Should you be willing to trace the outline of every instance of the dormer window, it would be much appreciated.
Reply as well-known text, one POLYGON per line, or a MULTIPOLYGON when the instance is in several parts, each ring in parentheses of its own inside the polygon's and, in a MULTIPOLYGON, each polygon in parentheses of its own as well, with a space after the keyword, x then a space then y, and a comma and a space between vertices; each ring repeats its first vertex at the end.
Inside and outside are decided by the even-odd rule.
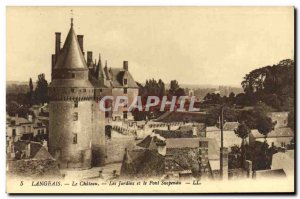
POLYGON ((73 116, 73 121, 77 121, 78 119, 78 113, 76 112, 74 112, 72 116, 73 116))
POLYGON ((124 82, 123 80, 124 85, 127 85, 127 78, 124 78, 124 82))
POLYGON ((72 78, 75 78, 75 73, 72 73, 72 78))
POLYGON ((77 144, 77 133, 73 133, 73 144, 77 144))

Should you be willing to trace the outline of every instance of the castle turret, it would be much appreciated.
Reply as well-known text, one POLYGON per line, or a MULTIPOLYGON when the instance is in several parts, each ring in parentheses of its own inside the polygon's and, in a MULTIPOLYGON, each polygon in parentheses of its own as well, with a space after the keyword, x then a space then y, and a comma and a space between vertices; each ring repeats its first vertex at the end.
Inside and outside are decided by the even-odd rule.
POLYGON ((92 148, 91 150, 92 134, 93 106, 93 87, 89 81, 88 76, 88 69, 83 54, 83 42, 79 44, 81 37, 77 38, 73 26, 73 19, 71 19, 71 26, 63 47, 59 52, 52 70, 52 81, 49 87, 49 95, 50 99, 49 108, 50 119, 49 128, 49 151, 55 159, 59 162, 60 168, 90 168, 91 166, 92 148))

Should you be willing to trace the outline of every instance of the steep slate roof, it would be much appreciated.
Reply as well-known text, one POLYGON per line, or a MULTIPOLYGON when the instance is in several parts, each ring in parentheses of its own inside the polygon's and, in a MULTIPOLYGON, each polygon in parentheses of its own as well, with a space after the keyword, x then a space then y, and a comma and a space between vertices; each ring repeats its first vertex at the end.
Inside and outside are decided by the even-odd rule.
POLYGON ((72 24, 62 49, 59 53, 58 59, 54 67, 54 69, 87 69, 87 66, 84 57, 82 53, 75 33, 72 24))
POLYGON ((195 128, 196 126, 197 131, 201 132, 205 132, 206 127, 205 123, 195 123, 197 124, 189 125, 181 126, 180 125, 179 130, 192 130, 194 126, 195 128))
MULTIPOLYGON (((223 131, 233 131, 241 124, 238 122, 225 122, 223 126, 223 131)), ((206 132, 215 131, 220 131, 220 128, 216 126, 207 126, 206 128, 206 132)))
POLYGON ((132 150, 128 151, 125 153, 121 169, 121 176, 128 176, 141 177, 139 176, 146 177, 161 176, 164 172, 164 157, 161 155, 148 149, 143 149, 141 150, 132 150))
POLYGON ((209 159, 216 160, 220 158, 219 156, 220 156, 219 152, 220 152, 218 145, 215 139, 207 138, 169 138, 171 139, 166 139, 166 145, 167 149, 170 148, 195 148, 199 147, 199 141, 208 141, 208 155, 209 159))
POLYGON ((226 131, 232 131, 238 128, 239 124, 239 122, 226 122, 223 127, 223 130, 226 131))
MULTIPOLYGON (((123 77, 125 73, 125 70, 121 68, 110 68, 106 67, 104 68, 105 74, 106 77, 108 74, 110 81, 111 79, 111 86, 115 88, 119 88, 119 87, 123 88, 123 77)), ((129 88, 138 88, 138 87, 132 76, 128 70, 127 73, 128 75, 127 80, 127 84, 129 88)))
POLYGON ((190 121, 194 121, 198 122, 204 120, 206 117, 206 113, 202 112, 192 112, 184 111, 180 112, 176 111, 168 111, 166 112, 158 118, 155 120, 158 122, 181 122, 185 120, 190 121))
POLYGON ((137 147, 138 146, 145 148, 149 148, 150 147, 150 143, 151 143, 153 137, 152 137, 149 135, 145 137, 141 142, 137 143, 137 147))
POLYGON ((206 132, 219 131, 221 130, 217 127, 215 126, 207 126, 206 128, 206 132))
POLYGON ((89 75, 90 82, 91 82, 94 87, 99 88, 109 88, 110 86, 109 80, 108 82, 105 78, 103 79, 98 79, 93 75, 89 75))
MULTIPOLYGON (((237 136, 234 131, 224 131, 223 134, 224 140, 223 138, 224 147, 230 148, 231 147, 235 145, 241 146, 242 139, 237 136)), ((220 146, 221 144, 221 133, 219 129, 216 131, 207 131, 206 136, 208 137, 206 138, 211 138, 216 140, 218 145, 220 146)), ((247 137, 246 142, 249 142, 247 137)))
MULTIPOLYGON (((291 128, 287 127, 282 127, 284 128, 278 128, 271 131, 267 136, 267 138, 271 138, 284 137, 294 137, 294 132, 291 128)), ((250 135, 253 136, 255 138, 264 138, 264 135, 260 134, 258 130, 256 129, 252 129, 250 135)))
POLYGON ((42 144, 36 142, 22 141, 18 141, 14 143, 14 146, 15 150, 20 150, 18 151, 26 150, 28 144, 30 143, 30 154, 29 158, 38 159, 53 159, 53 158, 48 151, 44 148, 42 144))
POLYGON ((152 131, 156 134, 160 134, 159 135, 165 138, 192 138, 193 136, 193 131, 191 129, 183 130, 179 129, 181 130, 165 130, 155 129, 152 131))
POLYGON ((14 121, 15 121, 15 124, 11 126, 13 126, 23 124, 29 124, 33 123, 28 120, 28 119, 20 117, 10 117, 6 119, 11 122, 14 121))

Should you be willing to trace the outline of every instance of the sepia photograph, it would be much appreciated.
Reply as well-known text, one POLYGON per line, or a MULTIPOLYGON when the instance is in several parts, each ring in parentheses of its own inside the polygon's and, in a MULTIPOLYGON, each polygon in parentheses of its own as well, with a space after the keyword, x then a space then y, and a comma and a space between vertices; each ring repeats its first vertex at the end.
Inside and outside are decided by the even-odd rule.
POLYGON ((141 7, 69 6, 6 6, 6 13, 6 165, 6 192, 10 194, 21 193, 59 194, 63 193, 98 194, 208 194, 241 193, 295 193, 295 141, 295 100, 296 96, 295 83, 296 79, 295 56, 295 8, 291 6, 232 7, 172 6, 141 7))

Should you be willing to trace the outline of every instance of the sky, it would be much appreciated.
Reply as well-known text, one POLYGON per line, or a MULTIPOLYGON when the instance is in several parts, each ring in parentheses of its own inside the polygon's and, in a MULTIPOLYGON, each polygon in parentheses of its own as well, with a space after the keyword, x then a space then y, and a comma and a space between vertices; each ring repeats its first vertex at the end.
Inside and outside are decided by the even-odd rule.
POLYGON ((51 70, 51 56, 54 52, 55 46, 55 32, 62 32, 62 42, 64 42, 70 27, 71 9, 73 10, 74 26, 76 34, 84 34, 84 51, 93 51, 93 56, 98 59, 100 52, 103 63, 106 59, 109 67, 121 67, 124 60, 129 61, 129 70, 136 81, 141 82, 151 78, 157 79, 161 78, 166 84, 175 79, 181 84, 195 84, 226 85, 239 86, 244 76, 252 70, 263 66, 275 64, 284 59, 294 59, 294 11, 292 7, 160 7, 7 7, 6 44, 7 51, 6 58, 7 64, 6 72, 8 81, 28 81, 31 76, 35 82, 39 73, 45 73, 46 79, 50 82, 51 70))

